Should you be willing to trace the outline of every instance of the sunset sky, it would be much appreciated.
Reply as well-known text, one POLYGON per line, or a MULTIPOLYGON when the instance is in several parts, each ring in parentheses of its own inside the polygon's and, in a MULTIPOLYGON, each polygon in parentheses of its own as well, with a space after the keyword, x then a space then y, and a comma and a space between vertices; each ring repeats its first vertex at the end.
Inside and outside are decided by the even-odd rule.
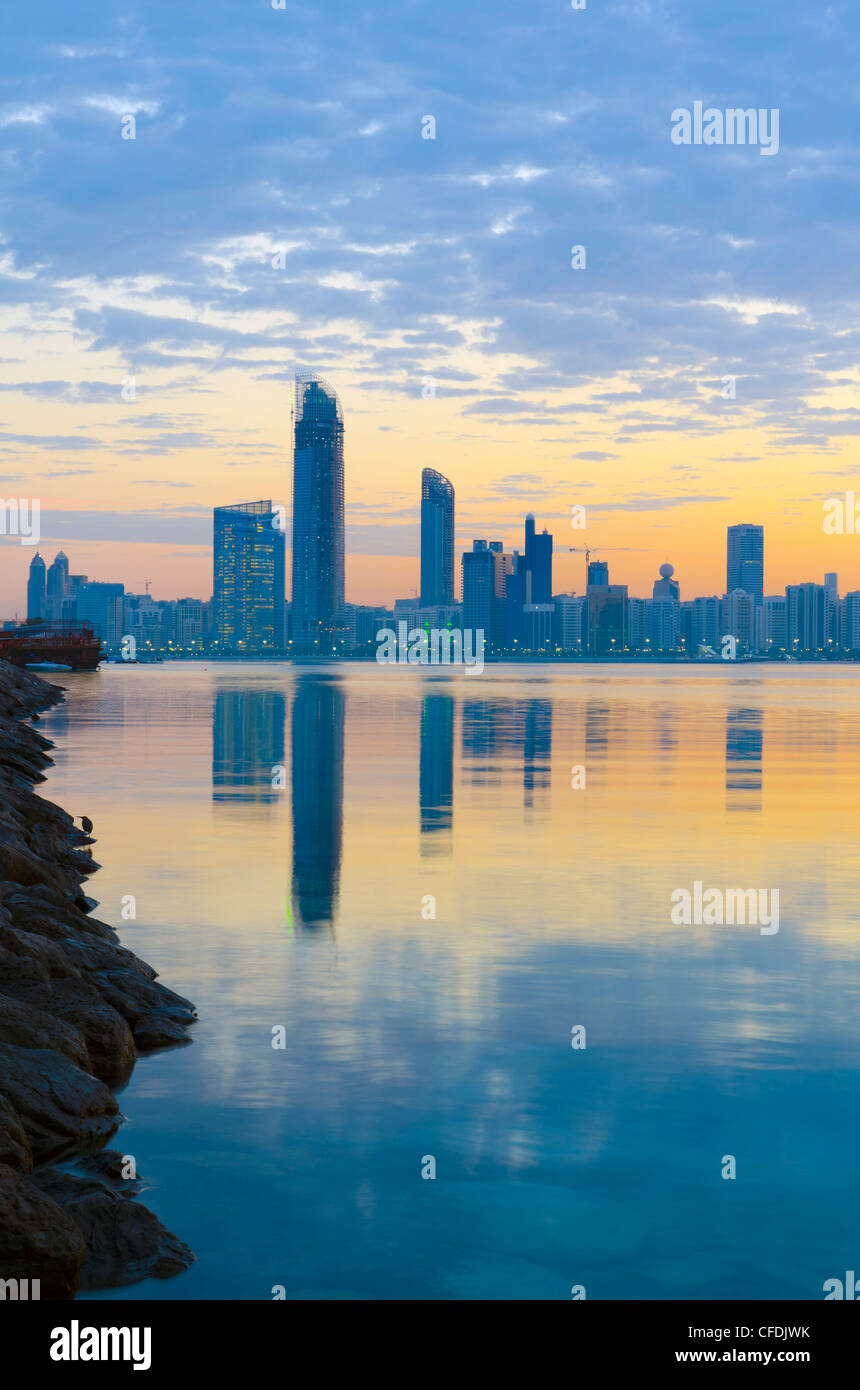
MULTIPOLYGON (((841 592, 860 587, 860 536, 825 536, 821 502, 858 486, 858 181, 856 5, 742 0, 592 0, 575 12, 568 1, 301 5, 260 0, 154 0, 73 7, 53 0, 6 14, 0 100, 0 495, 42 501, 42 555, 65 549, 73 571, 163 597, 211 595, 211 507, 265 496, 289 506, 291 376, 319 370, 340 392, 346 421, 347 599, 389 603, 417 588, 420 469, 438 467, 457 488, 457 555, 476 535, 520 545, 526 510, 563 545, 606 546, 611 578, 644 595, 664 560, 674 562, 683 598, 724 591, 726 525, 765 524, 765 593, 838 570, 841 592), (679 147, 670 141, 673 109, 704 105, 780 109, 780 152, 769 158, 754 147, 679 147), (587 507, 587 531, 570 530, 570 505, 587 507), (586 247, 586 270, 571 269, 571 246, 586 247), (735 400, 721 394, 724 377, 737 377, 735 400), (435 139, 421 138, 425 116, 436 119, 435 139), (121 138, 133 114, 136 139, 121 138)), ((0 537, 0 617, 23 616, 26 572, 33 550, 0 537)), ((583 589, 582 556, 560 554, 554 568, 556 592, 583 589)))

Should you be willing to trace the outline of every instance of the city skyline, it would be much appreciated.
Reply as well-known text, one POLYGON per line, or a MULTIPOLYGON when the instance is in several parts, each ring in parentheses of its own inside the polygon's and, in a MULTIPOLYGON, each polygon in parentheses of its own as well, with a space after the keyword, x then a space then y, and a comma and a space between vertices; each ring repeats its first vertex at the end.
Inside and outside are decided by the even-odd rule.
MULTIPOLYGON (((590 547, 566 547, 586 556, 586 586, 581 594, 558 592, 553 583, 554 538, 545 527, 539 534, 532 512, 524 519, 524 548, 507 553, 502 542, 478 537, 461 557, 462 597, 459 602, 427 605, 419 595, 397 600, 392 609, 343 603, 332 609, 330 584, 316 585, 311 568, 304 599, 323 597, 322 617, 309 629, 304 615, 297 625, 285 596, 285 517, 270 499, 218 507, 213 512, 213 597, 208 600, 188 597, 166 601, 124 591, 123 583, 90 582, 87 575, 70 574, 68 557, 60 551, 46 570, 40 551, 32 556, 27 584, 27 622, 54 624, 67 621, 88 623, 111 655, 122 645, 123 660, 141 651, 207 655, 368 655, 396 620, 401 646, 418 634, 452 627, 497 655, 584 656, 702 656, 844 654, 853 659, 860 653, 860 590, 840 594, 838 573, 828 571, 823 582, 807 581, 787 585, 783 594, 761 594, 765 555, 763 527, 745 522, 726 528, 726 583, 747 582, 721 594, 684 597, 672 563, 663 563, 652 583, 651 599, 629 594, 629 585, 611 582, 608 561, 591 558, 590 547)), ((448 548, 436 508, 453 524, 454 491, 447 479, 422 475, 422 575, 439 585, 448 548)), ((332 457, 328 444, 323 450, 321 475, 331 493, 332 457)), ((321 550, 324 577, 332 575, 330 543, 321 550)), ((332 539, 332 512, 323 525, 323 539, 332 539)))
MULTIPOLYGON (((344 577, 349 550, 344 547, 344 488, 348 472, 344 459, 344 417, 339 397, 325 377, 309 373, 297 377, 294 428, 301 447, 294 451, 293 472, 299 494, 299 530, 303 557, 297 562, 297 507, 273 501, 224 503, 211 509, 216 521, 208 553, 217 552, 217 519, 220 513, 240 513, 247 508, 266 510, 265 528, 280 533, 283 571, 292 573, 292 586, 285 590, 285 602, 291 604, 298 574, 302 603, 310 611, 319 601, 312 578, 321 550, 313 528, 320 525, 321 506, 326 502, 325 605, 330 626, 341 604, 362 606, 346 592, 344 577), (311 389, 315 393, 313 407, 303 427, 300 394, 311 389), (293 546, 286 544, 286 535, 293 535, 293 546)), ((388 601, 364 606, 391 608, 395 600, 412 596, 423 607, 463 602, 462 557, 473 551, 480 538, 475 534, 461 547, 454 529, 456 488, 453 482, 435 469, 422 469, 415 512, 417 545, 412 559, 414 584, 388 601)), ((525 541, 493 540, 490 549, 514 556, 510 576, 515 576, 518 555, 523 602, 546 604, 554 594, 584 594, 579 551, 594 551, 597 566, 605 566, 601 552, 634 549, 596 543, 587 527, 567 515, 542 517, 546 520, 560 519, 571 532, 549 535, 548 558, 534 559, 546 542, 548 527, 536 535, 533 510, 525 513, 525 541), (554 568, 571 576, 569 588, 547 580, 554 568)), ((728 595, 735 587, 754 594, 760 604, 766 588, 779 595, 780 586, 771 585, 764 572, 764 525, 737 521, 727 524, 723 564, 726 582, 692 595, 683 575, 671 583, 682 584, 687 597, 728 595)), ((33 571, 45 566, 45 588, 50 596, 52 570, 62 558, 68 583, 69 562, 62 548, 47 568, 40 549, 18 553, 32 558, 23 613, 32 618, 31 591, 33 571)), ((820 583, 817 579, 798 580, 796 571, 781 589, 797 583, 820 583)), ((676 571, 670 542, 663 563, 676 571)), ((487 518, 475 531, 500 530, 487 518)), ((216 583, 211 584, 211 594, 199 594, 202 601, 215 597, 216 583)), ((655 583, 652 571, 642 582, 646 589, 655 583)), ((823 571, 825 582, 840 571, 823 571)), ((88 576, 71 576, 72 580, 87 581, 88 576)), ((624 566, 636 563, 625 555, 624 566)), ((632 598, 633 582, 625 583, 632 598)))
MULTIPOLYGON (((769 529, 771 589, 834 569, 860 585, 860 554, 853 539, 822 534, 821 501, 849 487, 856 453, 855 261, 841 132, 852 88, 831 60, 857 43, 842 8, 814 20, 807 6, 781 7, 782 35, 775 51, 767 19, 732 1, 723 22, 673 6, 671 24, 624 0, 619 7, 543 7, 495 28, 480 13, 449 15, 464 51, 479 43, 489 58, 486 72, 455 59, 448 41, 427 45, 419 12, 398 15, 397 25, 339 10, 336 46, 309 32, 297 62, 290 16, 230 14, 206 36, 207 69, 182 61, 184 32, 173 17, 102 15, 88 41, 72 15, 58 10, 53 43, 30 43, 30 88, 14 72, 0 116, 8 165, 0 277, 4 297, 0 493, 42 499, 44 545, 75 553, 80 571, 162 597, 206 591, 209 515, 214 504, 251 497, 288 501, 290 382, 297 369, 330 374, 349 422, 346 593, 351 602, 387 604, 418 585, 415 481, 424 467, 439 469, 458 490, 457 554, 489 525, 510 550, 530 508, 558 535, 571 503, 589 507, 589 533, 605 545, 630 546, 630 592, 647 593, 655 567, 668 559, 695 594, 721 589, 722 529, 748 517, 769 529), (719 97, 721 104, 781 108, 779 154, 763 159, 757 149, 682 148, 671 141, 673 110, 719 97), (518 74, 502 94, 490 72, 518 74), (42 198, 33 205, 31 174, 43 174, 42 198), (816 254, 797 256, 797 227, 816 254), (122 138, 126 112, 136 120, 135 139, 122 138), (808 82, 792 77, 800 57, 808 82)), ((15 546, 0 540, 0 608, 22 611, 15 546)), ((574 560, 558 563, 559 588, 573 588, 574 560)))

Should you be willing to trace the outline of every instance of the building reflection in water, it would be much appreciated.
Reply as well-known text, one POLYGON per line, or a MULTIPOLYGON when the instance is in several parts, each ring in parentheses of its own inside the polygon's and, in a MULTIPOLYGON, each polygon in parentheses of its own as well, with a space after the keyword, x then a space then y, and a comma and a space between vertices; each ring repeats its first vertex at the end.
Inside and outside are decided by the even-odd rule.
POLYGON ((537 791, 547 792, 550 786, 553 706, 550 698, 536 698, 523 701, 466 700, 463 705, 461 734, 464 778, 474 786, 499 786, 512 754, 521 761, 524 805, 529 809, 535 805, 537 791))
POLYGON ((725 765, 726 811, 762 811, 762 775, 763 753, 762 713, 760 709, 738 707, 726 710, 726 742, 725 765))
POLYGON ((430 852, 450 853, 453 815, 454 701, 452 696, 442 693, 425 694, 422 700, 420 722, 419 787, 420 823, 422 838, 422 854, 430 852))
POLYGON ((298 678, 292 707, 291 746, 292 814, 293 828, 292 911, 298 925, 313 927, 332 923, 337 909, 343 837, 343 783, 345 696, 338 678, 306 673, 298 678))
POLYGON ((283 796, 286 700, 281 692, 264 689, 217 689, 214 701, 212 779, 214 801, 240 800, 260 803, 275 802, 283 796))
POLYGON ((534 699, 527 702, 525 710, 523 738, 523 784, 525 805, 531 808, 534 804, 534 792, 549 788, 551 777, 552 726, 553 709, 552 701, 548 699, 534 699))

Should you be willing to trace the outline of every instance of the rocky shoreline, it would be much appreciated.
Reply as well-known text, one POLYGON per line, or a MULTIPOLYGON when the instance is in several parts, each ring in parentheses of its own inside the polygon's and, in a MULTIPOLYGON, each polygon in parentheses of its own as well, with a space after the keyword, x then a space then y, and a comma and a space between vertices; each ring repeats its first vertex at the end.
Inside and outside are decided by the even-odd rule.
MULTIPOLYGON (((33 727, 41 711, 64 699, 60 688, 0 660, 0 1280, 39 1280, 38 1297, 70 1300, 79 1291, 126 1285, 148 1277, 171 1277, 194 1262, 192 1251, 134 1198, 142 1186, 131 1156, 104 1147, 124 1120, 113 1088, 125 1083, 140 1053, 189 1041, 184 1030, 197 1017, 193 1004, 156 982, 156 971, 120 944, 116 931, 90 915, 95 905, 81 887, 98 866, 91 856, 92 838, 66 813, 37 794, 52 744, 33 727)), ((1 1295, 16 1296, 4 1285, 1 1295)))

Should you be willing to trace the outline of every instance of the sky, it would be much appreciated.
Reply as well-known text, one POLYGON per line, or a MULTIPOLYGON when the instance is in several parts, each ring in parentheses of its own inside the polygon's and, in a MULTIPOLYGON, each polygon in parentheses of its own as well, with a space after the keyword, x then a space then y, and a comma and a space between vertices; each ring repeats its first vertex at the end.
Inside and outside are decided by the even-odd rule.
MULTIPOLYGON (((457 553, 478 536, 520 546, 527 511, 564 546, 604 546, 612 580, 646 595, 662 561, 673 562, 683 598, 725 590, 725 526, 750 521, 765 525, 765 592, 838 571, 841 592, 860 587, 860 536, 824 534, 823 502, 854 488, 858 408, 858 61, 860 18, 855 4, 769 0, 591 0, 575 11, 568 0, 311 5, 267 0, 159 0, 73 7, 53 0, 4 13, 0 75, 0 496, 41 500, 42 555, 65 549, 72 571, 162 598, 211 595, 211 508, 264 497, 290 508, 290 387, 295 371, 320 371, 340 393, 345 415, 348 600, 386 604, 417 589, 420 469, 438 467, 457 489, 457 553), (673 111, 706 107, 779 110, 779 148, 673 143, 673 111), (586 530, 571 529, 571 506, 586 507, 586 530)), ((23 616, 30 548, 0 536, 0 617, 23 616)), ((583 556, 561 552, 554 563, 555 591, 583 591, 583 556)))

